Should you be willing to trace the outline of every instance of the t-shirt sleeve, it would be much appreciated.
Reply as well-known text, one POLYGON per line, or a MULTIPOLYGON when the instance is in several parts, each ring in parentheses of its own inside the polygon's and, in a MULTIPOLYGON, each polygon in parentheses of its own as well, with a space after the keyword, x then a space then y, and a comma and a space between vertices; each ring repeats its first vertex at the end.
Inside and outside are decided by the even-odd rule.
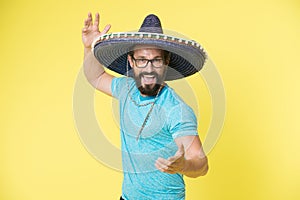
POLYGON ((174 139, 178 137, 192 135, 198 135, 197 128, 197 119, 192 109, 188 106, 184 104, 178 104, 178 105, 174 107, 170 110, 169 117, 169 130, 173 138, 174 139))
POLYGON ((126 78, 124 77, 117 77, 113 78, 111 86, 112 96, 118 99, 123 95, 124 91, 126 91, 126 78))

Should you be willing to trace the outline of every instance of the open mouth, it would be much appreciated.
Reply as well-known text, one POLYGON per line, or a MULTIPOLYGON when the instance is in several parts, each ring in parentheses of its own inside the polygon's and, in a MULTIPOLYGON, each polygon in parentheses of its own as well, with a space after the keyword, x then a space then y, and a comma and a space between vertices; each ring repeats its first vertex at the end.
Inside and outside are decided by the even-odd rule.
POLYGON ((147 85, 154 84, 157 82, 156 76, 154 75, 142 75, 141 77, 141 81, 142 83, 147 85))
POLYGON ((149 96, 153 96, 157 95, 157 93, 161 85, 159 84, 160 80, 160 79, 157 73, 153 72, 149 73, 145 72, 143 72, 136 76, 135 77, 136 84, 141 94, 149 96))

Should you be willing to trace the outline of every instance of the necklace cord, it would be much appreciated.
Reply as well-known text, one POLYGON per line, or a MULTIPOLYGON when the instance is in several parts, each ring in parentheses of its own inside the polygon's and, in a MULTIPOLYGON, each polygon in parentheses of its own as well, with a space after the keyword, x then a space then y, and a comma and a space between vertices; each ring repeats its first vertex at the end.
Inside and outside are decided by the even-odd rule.
POLYGON ((136 138, 137 142, 139 139, 141 134, 144 129, 152 111, 156 102, 158 98, 159 94, 163 87, 163 83, 160 87, 156 95, 154 100, 152 102, 148 102, 143 104, 138 104, 133 98, 130 93, 130 92, 133 88, 134 87, 130 88, 128 81, 129 77, 129 71, 128 62, 129 62, 127 58, 126 67, 126 71, 127 69, 126 75, 127 75, 126 79, 126 83, 128 90, 128 94, 130 99, 135 105, 135 106, 139 107, 146 106, 151 104, 151 106, 146 116, 140 129, 136 138))

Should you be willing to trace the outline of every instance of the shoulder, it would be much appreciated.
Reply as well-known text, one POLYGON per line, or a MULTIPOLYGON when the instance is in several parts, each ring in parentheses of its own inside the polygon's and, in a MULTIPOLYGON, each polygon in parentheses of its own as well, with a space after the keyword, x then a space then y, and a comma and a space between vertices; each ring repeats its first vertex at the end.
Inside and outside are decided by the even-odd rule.
POLYGON ((166 88, 169 89, 165 91, 166 102, 164 108, 167 114, 166 113, 167 118, 166 118, 168 130, 171 134, 173 138, 177 138, 182 136, 193 135, 197 135, 197 119, 194 110, 171 88, 166 88))
POLYGON ((194 111, 173 89, 167 86, 166 86, 162 92, 158 105, 159 104, 167 114, 168 117, 173 117, 173 116, 178 114, 180 115, 184 114, 184 115, 188 114, 189 115, 195 115, 194 112, 194 111))
POLYGON ((163 101, 167 103, 168 105, 172 107, 177 106, 188 106, 184 100, 174 91, 174 89, 168 86, 167 85, 164 89, 162 96, 163 101))

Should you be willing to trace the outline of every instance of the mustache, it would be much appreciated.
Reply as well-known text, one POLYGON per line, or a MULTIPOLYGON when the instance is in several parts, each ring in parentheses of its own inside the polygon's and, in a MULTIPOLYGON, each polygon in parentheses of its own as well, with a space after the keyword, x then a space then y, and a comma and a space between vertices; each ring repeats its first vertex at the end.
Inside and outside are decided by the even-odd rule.
POLYGON ((152 75, 156 77, 158 77, 158 74, 155 72, 149 72, 151 73, 147 72, 142 72, 139 74, 139 78, 140 78, 145 75, 152 75))

